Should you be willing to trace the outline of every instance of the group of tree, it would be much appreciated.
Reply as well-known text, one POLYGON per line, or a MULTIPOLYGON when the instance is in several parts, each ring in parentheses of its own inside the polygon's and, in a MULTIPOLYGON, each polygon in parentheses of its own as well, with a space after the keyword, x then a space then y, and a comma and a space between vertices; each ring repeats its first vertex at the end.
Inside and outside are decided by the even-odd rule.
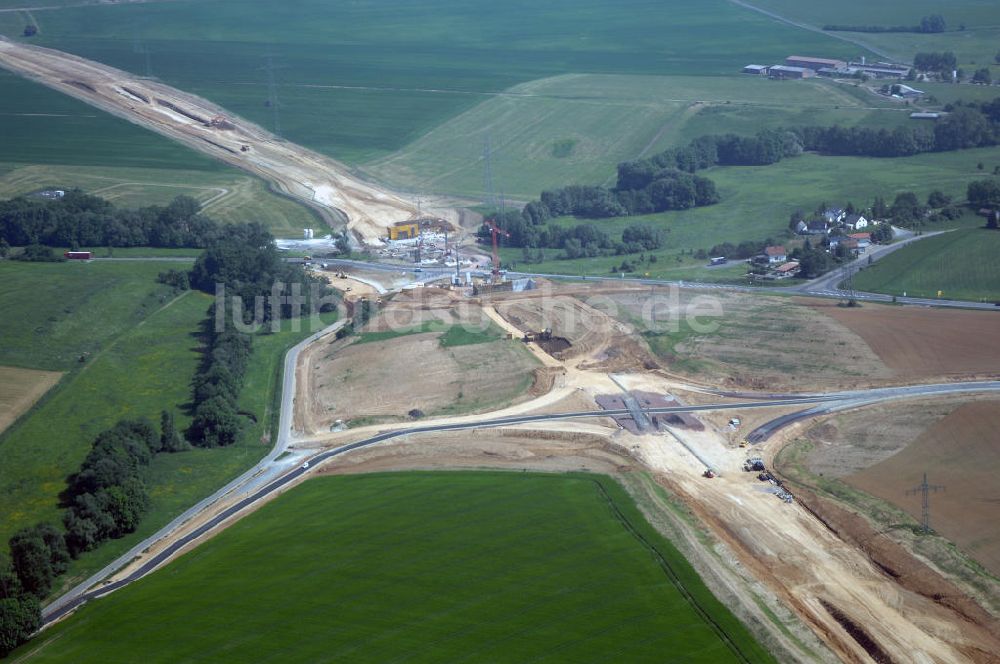
POLYGON ((802 247, 794 249, 789 255, 789 259, 798 261, 800 265, 800 276, 807 279, 815 278, 824 274, 835 267, 839 261, 838 257, 835 253, 831 253, 820 244, 814 245, 807 239, 802 247))
POLYGON ((993 180, 983 180, 971 182, 967 188, 967 197, 970 205, 976 208, 984 208, 994 210, 1000 209, 1000 182, 993 180))
POLYGON ((121 537, 137 528, 150 499, 144 481, 144 470, 156 453, 180 451, 188 447, 173 424, 172 412, 163 411, 159 433, 147 420, 123 420, 98 435, 77 473, 70 477, 63 497, 67 508, 63 515, 64 530, 46 521, 17 531, 8 542, 8 555, 0 553, 0 658, 24 642, 41 624, 40 600, 49 594, 56 579, 68 569, 70 561, 108 539, 121 537))
POLYGON ((65 257, 57 253, 50 247, 38 244, 32 244, 25 247, 20 253, 13 256, 13 259, 26 262, 61 262, 66 260, 65 257))
POLYGON ((750 240, 735 244, 729 242, 713 245, 709 250, 701 249, 697 250, 694 255, 697 258, 702 260, 712 257, 723 257, 733 260, 743 260, 751 258, 760 254, 766 246, 775 244, 775 241, 770 237, 763 241, 754 241, 750 240))
POLYGON ((618 189, 635 189, 636 185, 648 180, 648 173, 657 169, 675 169, 691 173, 716 166, 754 166, 775 164, 785 158, 797 156, 803 152, 802 140, 793 130, 766 129, 750 136, 741 136, 733 134, 707 135, 696 138, 684 147, 668 149, 647 159, 623 163, 618 170, 618 189))
POLYGON ((900 157, 935 151, 949 151, 1000 144, 1000 98, 990 102, 953 104, 945 107, 948 114, 932 126, 900 126, 895 129, 833 126, 811 126, 762 131, 753 136, 713 135, 700 137, 684 147, 667 150, 649 159, 619 165, 619 189, 633 189, 634 183, 647 181, 649 169, 669 168, 692 172, 720 165, 767 165, 810 151, 836 156, 900 157))
POLYGON ((259 223, 226 225, 224 234, 211 239, 196 261, 189 275, 190 286, 214 295, 222 285, 229 301, 233 302, 232 313, 246 322, 266 322, 309 311, 296 311, 296 306, 307 309, 314 304, 313 297, 324 297, 330 291, 323 282, 307 274, 302 265, 286 262, 281 258, 272 235, 259 223))
MULTIPOLYGON (((302 265, 286 262, 280 257, 273 236, 258 223, 225 226, 226 233, 212 240, 198 258, 188 276, 190 286, 215 295, 222 287, 226 297, 216 299, 206 323, 207 350, 194 384, 194 416, 188 435, 194 445, 205 447, 227 446, 236 442, 241 429, 238 402, 252 350, 252 336, 238 328, 239 323, 261 323, 317 311, 324 311, 336 304, 327 300, 328 287, 305 272, 302 265)), ((162 279, 183 286, 183 281, 178 277, 164 274, 162 279)))
POLYGON ((188 434, 194 445, 202 447, 216 447, 227 446, 237 442, 241 429, 238 402, 240 393, 245 382, 246 372, 252 352, 252 337, 248 334, 237 331, 230 316, 221 317, 225 322, 221 331, 215 329, 214 308, 220 305, 216 303, 206 325, 209 342, 201 367, 194 381, 193 403, 195 404, 194 415, 188 434))
POLYGON ((964 105, 952 107, 951 111, 930 128, 901 126, 891 130, 862 127, 805 127, 798 130, 804 149, 830 155, 843 155, 877 157, 903 157, 928 152, 950 151, 996 145, 1000 140, 1000 123, 976 107, 964 105))
POLYGON ((21 197, 0 201, 0 237, 13 246, 41 245, 63 247, 96 246, 131 247, 136 246, 201 248, 222 234, 222 229, 218 223, 200 213, 200 204, 189 196, 179 196, 166 206, 152 206, 135 209, 118 209, 106 200, 75 189, 67 191, 61 198, 49 200, 21 197))
POLYGON ((350 304, 351 310, 351 315, 349 321, 344 325, 338 329, 335 335, 336 339, 342 339, 362 330, 369 321, 375 312, 375 306, 369 299, 362 299, 350 304))
POLYGON ((648 161, 619 164, 619 177, 617 186, 613 188, 577 185, 543 192, 539 200, 529 204, 525 211, 526 220, 537 226, 550 218, 570 215, 578 217, 595 219, 649 214, 671 210, 680 210, 715 204, 719 199, 713 181, 670 167, 660 167, 648 161))
POLYGON ((902 25, 898 26, 860 25, 842 25, 832 24, 824 25, 823 30, 828 31, 860 32, 865 33, 916 33, 927 34, 940 33, 946 31, 946 22, 942 15, 936 14, 922 17, 918 25, 908 26, 902 25))
MULTIPOLYGON (((615 238, 594 223, 582 223, 570 226, 540 223, 534 226, 525 215, 514 210, 494 216, 494 223, 506 230, 509 236, 504 242, 509 246, 524 248, 524 262, 541 262, 544 258, 544 249, 562 249, 561 258, 571 259, 589 257, 632 254, 659 249, 665 245, 665 232, 650 225, 636 224, 625 227, 619 237, 615 238)), ((480 232, 480 241, 487 242, 490 238, 489 229, 484 227, 480 232)))
POLYGON ((958 68, 958 60, 954 53, 950 51, 943 52, 918 52, 915 56, 913 62, 914 69, 924 72, 937 73, 949 78, 953 72, 958 68))

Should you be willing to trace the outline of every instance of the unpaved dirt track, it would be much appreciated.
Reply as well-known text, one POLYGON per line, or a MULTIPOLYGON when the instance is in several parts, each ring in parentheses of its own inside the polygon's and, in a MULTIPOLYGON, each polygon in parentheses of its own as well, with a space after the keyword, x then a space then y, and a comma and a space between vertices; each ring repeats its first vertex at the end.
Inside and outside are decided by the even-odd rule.
POLYGON ((172 139, 267 180, 278 190, 304 203, 320 213, 331 226, 344 224, 363 242, 373 244, 386 235, 385 229, 393 223, 421 216, 417 206, 402 197, 351 175, 345 165, 302 147, 282 140, 260 127, 234 115, 207 100, 121 70, 52 49, 14 43, 0 37, 0 66, 172 139), (213 124, 213 118, 225 118, 213 124))

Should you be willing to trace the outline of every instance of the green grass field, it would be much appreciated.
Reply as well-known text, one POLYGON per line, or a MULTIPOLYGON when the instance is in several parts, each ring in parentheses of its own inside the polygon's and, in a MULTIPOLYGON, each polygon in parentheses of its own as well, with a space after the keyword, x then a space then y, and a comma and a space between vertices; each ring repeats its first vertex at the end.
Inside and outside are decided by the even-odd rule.
MULTIPOLYGON (((168 300, 144 319, 130 321, 133 327, 92 357, 80 370, 71 374, 19 423, 9 429, 0 440, 0 446, 5 462, 0 468, 0 491, 5 497, 0 510, 0 541, 5 541, 16 530, 40 520, 60 521, 57 495, 65 488, 65 478, 77 469, 89 450, 95 435, 122 418, 144 416, 158 422, 160 410, 175 409, 180 426, 186 426, 188 419, 184 405, 190 401, 192 379, 200 357, 198 339, 194 336, 210 305, 210 297, 190 292, 175 300, 168 300)), ((117 297, 125 300, 127 293, 119 291, 117 297)))
POLYGON ((542 190, 572 183, 598 183, 612 181, 617 163, 652 154, 708 133, 754 133, 765 127, 823 124, 893 126, 911 121, 900 108, 873 95, 856 91, 853 87, 819 79, 791 82, 779 82, 738 74, 727 76, 644 76, 576 74, 549 78, 519 85, 493 97, 437 127, 396 153, 365 165, 365 172, 404 189, 479 197, 483 195, 483 149, 488 138, 491 144, 493 181, 496 191, 521 200, 537 196, 542 190))
POLYGON ((0 318, 0 364, 63 371, 79 367, 78 357, 87 352, 92 357, 106 348, 117 337, 134 326, 164 304, 170 295, 170 289, 155 282, 156 274, 172 266, 164 263, 23 263, 0 260, 0 309, 5 313, 0 318))
POLYGON ((315 478, 294 489, 147 579, 88 605, 16 652, 11 661, 175 661, 195 659, 242 661, 598 661, 773 662, 730 612, 712 596, 677 550, 648 524, 624 490, 604 476, 457 472, 388 474, 315 478))
POLYGON ((848 25, 879 25, 883 26, 916 25, 924 15, 941 14, 946 20, 948 31, 938 34, 892 33, 873 34, 865 33, 837 33, 883 50, 908 63, 917 51, 954 51, 965 66, 992 64, 1000 33, 1000 6, 988 0, 958 0, 942 3, 935 0, 914 0, 902 3, 849 0, 833 4, 792 0, 752 0, 751 4, 796 21, 819 27, 829 24, 848 25))
POLYGON ((0 144, 0 162, 19 164, 38 164, 72 166, 110 166, 133 169, 177 169, 218 173, 231 170, 225 166, 170 140, 103 112, 82 102, 33 82, 0 69, 0 116, 4 129, 4 139, 0 144))
MULTIPOLYGON (((0 452, 6 461, 0 467, 0 541, 5 541, 17 529, 44 519, 59 521, 58 495, 65 487, 65 477, 78 468, 95 435, 121 418, 145 416, 157 422, 161 409, 174 409, 180 427, 188 425, 192 378, 201 355, 198 334, 212 298, 192 291, 175 300, 169 290, 155 282, 155 274, 178 264, 157 262, 33 264, 1 261, 0 270, 0 306, 8 314, 0 318, 0 364, 66 371, 70 372, 32 411, 0 437, 0 452), (82 353, 89 353, 85 364, 77 361, 82 353)), ((297 331, 289 320, 280 332, 255 337, 254 356, 240 400, 240 410, 255 414, 239 444, 228 448, 157 456, 147 478, 153 499, 150 511, 137 533, 108 543, 74 563, 63 585, 99 568, 255 462, 268 451, 284 350, 312 332, 304 322, 297 331)), ((323 324, 333 323, 335 314, 323 314, 323 324)))
POLYGON ((1000 232, 980 228, 953 231, 938 237, 928 238, 895 252, 859 273, 854 279, 855 287, 861 290, 916 297, 938 297, 938 291, 942 291, 941 297, 948 299, 1000 301, 1000 265, 996 258, 1000 249, 1000 232))
POLYGON ((459 5, 441 0, 416 4, 402 0, 381 0, 365 3, 332 3, 321 0, 300 0, 291 13, 285 5, 257 0, 219 0, 209 3, 184 0, 167 3, 135 3, 33 12, 42 32, 32 41, 95 59, 143 75, 151 74, 175 86, 207 97, 238 114, 270 128, 274 126, 273 109, 266 107, 268 75, 265 66, 270 52, 275 69, 282 135, 353 164, 391 153, 491 94, 528 81, 566 73, 726 75, 750 61, 773 61, 784 57, 788 50, 847 56, 859 50, 828 37, 786 26, 722 0, 675 0, 667 11, 656 0, 630 0, 614 3, 603 0, 492 3, 476 0, 459 5))
POLYGON ((203 204, 203 213, 222 223, 257 221, 265 225, 276 237, 301 237, 303 228, 314 228, 318 236, 328 231, 309 209, 282 196, 271 193, 263 181, 231 169, 208 171, 128 167, 52 165, 9 163, 0 168, 0 199, 52 188, 64 189, 77 188, 110 201, 119 207, 132 208, 166 204, 179 195, 190 196, 203 204))
POLYGON ((324 229, 320 221, 305 207, 270 192, 264 182, 208 158, 185 147, 42 86, 0 71, 0 119, 5 127, 4 139, 0 144, 0 199, 48 188, 78 188, 103 197, 122 207, 138 207, 166 203, 181 193, 195 198, 205 204, 205 213, 223 222, 260 221, 278 236, 301 236, 302 228, 324 229))
MULTIPOLYGON (((797 209, 812 210, 822 203, 844 205, 851 201, 858 205, 869 205, 877 194, 890 201, 901 191, 914 191, 923 199, 933 189, 939 189, 959 200, 964 199, 968 182, 982 178, 1000 163, 1000 147, 949 153, 931 153, 900 159, 829 157, 808 154, 770 166, 754 167, 720 167, 704 172, 716 182, 722 201, 713 206, 646 216, 589 221, 618 238, 626 225, 649 224, 666 230, 666 247, 649 253, 657 257, 657 263, 643 263, 635 277, 649 273, 650 277, 714 281, 740 280, 743 271, 737 266, 721 269, 704 269, 705 261, 697 261, 687 253, 727 241, 735 244, 747 240, 762 241, 767 238, 784 241, 790 214, 797 209)), ((523 264, 521 249, 501 248, 502 260, 526 271, 548 273, 606 275, 626 257, 617 256, 560 261, 561 250, 547 250, 545 263, 523 264)), ((576 224, 579 220, 564 218, 547 223, 576 224)))

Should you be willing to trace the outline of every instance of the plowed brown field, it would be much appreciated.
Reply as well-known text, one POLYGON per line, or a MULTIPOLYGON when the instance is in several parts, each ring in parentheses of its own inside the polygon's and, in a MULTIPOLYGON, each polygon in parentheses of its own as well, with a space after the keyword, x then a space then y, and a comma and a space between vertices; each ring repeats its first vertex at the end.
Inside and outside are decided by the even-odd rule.
POLYGON ((813 304, 815 308, 821 310, 859 335, 895 374, 897 378, 907 379, 939 376, 1000 375, 1000 312, 961 311, 938 309, 866 305, 862 308, 844 308, 831 304, 813 304))
POLYGON ((906 495, 907 491, 921 483, 925 471, 930 483, 945 486, 946 490, 932 495, 932 527, 972 556, 995 574, 1000 575, 1000 400, 966 403, 936 422, 910 445, 883 461, 843 479, 850 484, 900 507, 919 520, 921 516, 920 495, 906 495))

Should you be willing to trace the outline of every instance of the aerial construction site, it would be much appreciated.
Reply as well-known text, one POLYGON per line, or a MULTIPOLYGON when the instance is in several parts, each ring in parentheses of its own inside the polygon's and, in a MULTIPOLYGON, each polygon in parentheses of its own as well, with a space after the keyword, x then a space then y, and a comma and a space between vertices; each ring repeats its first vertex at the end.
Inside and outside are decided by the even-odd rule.
MULTIPOLYGON (((626 493, 651 531, 678 549, 710 592, 765 651, 781 662, 1000 663, 1000 489, 995 432, 1000 425, 1000 316, 986 299, 943 301, 854 291, 852 269, 861 270, 860 254, 845 264, 847 291, 831 273, 784 288, 626 276, 623 254, 650 266, 649 249, 584 256, 616 260, 598 276, 507 270, 501 252, 511 235, 486 207, 426 206, 418 198, 372 182, 339 161, 290 142, 199 96, 81 57, 0 37, 0 66, 246 171, 316 212, 327 226, 317 238, 309 227, 302 240, 262 241, 279 274, 291 264, 307 286, 322 282, 336 292, 321 326, 295 337, 246 336, 245 355, 255 343, 282 359, 256 367, 263 422, 260 438, 228 459, 226 483, 193 506, 179 508, 111 564, 44 605, 42 629, 65 627, 99 603, 172 564, 177 578, 199 576, 183 566, 230 533, 252 542, 254 520, 308 485, 406 471, 492 471, 507 477, 600 477, 626 493)), ((637 586, 668 587, 736 661, 751 661, 692 596, 674 568, 597 483, 585 489, 620 535, 656 562, 655 581, 636 574, 637 586)), ((208 307, 211 297, 188 290, 189 273, 155 272, 157 313, 208 307)), ((13 425, 63 374, 25 375, 27 369, 0 367, 11 380, 38 382, 29 400, 15 393, 0 422, 13 425)), ((310 504, 334 521, 367 521, 366 508, 324 497, 310 504)), ((368 576, 330 553, 365 543, 328 537, 322 571, 368 576)), ((351 623, 336 624, 319 606, 302 632, 353 632, 351 623)), ((419 613, 436 592, 416 583, 416 611, 383 629, 392 634, 419 613)), ((241 560, 269 566, 268 552, 226 540, 241 560)), ((447 534, 424 522, 406 525, 420 542, 445 540, 447 534)), ((64 267, 87 269, 94 254, 73 248, 64 267)), ((194 263, 196 255, 183 247, 168 247, 168 261, 194 263)), ((363 601, 390 596, 374 582, 356 593, 363 601)), ((171 455, 169 462, 194 478, 198 463, 171 455)), ((366 543, 392 550, 386 524, 366 543)), ((561 139, 556 152, 571 157, 576 139, 561 139)), ((63 634, 28 647, 35 658, 63 634)), ((239 356, 240 350, 211 348, 206 357, 239 356)), ((174 415, 163 409, 162 448, 174 415)), ((626 563, 611 558, 587 561, 610 569, 626 563)), ((407 585, 406 573, 392 571, 387 584, 407 585)), ((435 637, 444 640, 461 629, 447 623, 435 637)), ((297 617, 266 616, 284 630, 297 617)), ((241 407, 232 414, 258 424, 257 415, 241 407)), ((113 256, 109 241, 108 259, 156 260, 144 255, 113 256)), ((435 492, 412 480, 416 499, 435 492)), ((206 336, 213 344, 229 331, 218 327, 206 336)), ((643 149, 643 155, 669 130, 665 125, 643 149)), ((79 374, 97 358, 81 354, 79 374)), ((709 267, 731 270, 722 256, 709 267)), ((177 349, 194 372, 197 360, 177 349)), ((680 115, 700 113, 700 101, 680 115)), ((446 505, 462 517, 465 505, 446 505)))
MULTIPOLYGON (((902 372, 897 349, 864 342, 868 329, 817 300, 788 301, 623 284, 559 284, 541 279, 534 290, 476 296, 465 285, 392 286, 392 273, 340 267, 318 271, 349 298, 379 300, 375 314, 359 335, 343 337, 330 333, 313 341, 298 354, 290 443, 280 472, 295 468, 296 478, 242 510, 244 514, 308 477, 417 469, 491 469, 607 473, 621 481, 649 518, 679 546, 713 590, 785 661, 829 660, 902 661, 886 653, 914 652, 913 662, 997 661, 996 591, 941 569, 935 556, 914 550, 905 538, 879 532, 872 515, 856 514, 807 482, 781 455, 817 429, 859 412, 895 413, 896 409, 983 401, 996 386, 967 371, 941 377, 931 356, 924 365, 908 359, 902 372), (804 337, 775 350, 788 365, 782 373, 763 368, 726 346, 762 346, 775 333, 765 325, 736 342, 727 339, 726 326, 739 327, 771 307, 794 311, 802 330, 823 330, 822 341, 804 337), (685 347, 657 353, 648 327, 703 315, 712 300, 726 313, 684 343, 724 362, 691 370, 685 347), (855 372, 859 363, 871 364, 867 376, 855 372), (855 355, 844 356, 841 344, 850 344, 855 355)), ((115 577, 126 576, 248 495, 249 489, 222 500, 135 559, 115 577)), ((1000 370, 1000 356, 991 348, 963 346, 961 355, 978 357, 979 376, 1000 370)), ((911 351, 930 356, 949 352, 953 339, 924 339, 911 351)), ((874 462, 840 446, 840 469, 871 467, 874 462)), ((884 326, 913 315, 903 309, 870 311, 884 326)), ((995 316, 969 313, 969 323, 994 329, 995 316)), ((933 326, 936 312, 928 311, 909 322, 933 326)))

